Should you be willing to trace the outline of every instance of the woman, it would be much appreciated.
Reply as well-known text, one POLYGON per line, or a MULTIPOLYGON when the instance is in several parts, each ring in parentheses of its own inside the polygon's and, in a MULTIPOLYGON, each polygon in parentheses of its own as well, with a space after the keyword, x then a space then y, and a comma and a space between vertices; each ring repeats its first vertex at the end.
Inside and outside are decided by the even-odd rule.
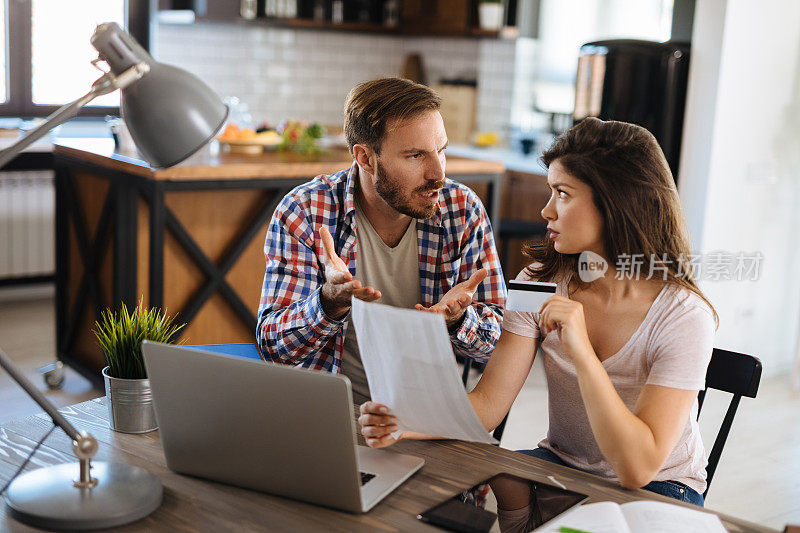
MULTIPOLYGON (((549 391, 549 431, 537 449, 521 452, 609 478, 628 488, 642 488, 703 506, 706 461, 696 419, 698 391, 704 388, 705 374, 713 347, 716 313, 691 276, 690 247, 675 185, 663 154, 652 134, 637 125, 588 118, 566 132, 543 155, 552 195, 541 213, 548 222, 548 241, 527 246, 525 252, 533 262, 516 277, 520 280, 557 282, 557 291, 536 313, 506 311, 501 337, 480 381, 468 398, 487 431, 496 427, 505 416, 524 383, 541 342, 549 391), (608 267, 604 275, 592 281, 578 263, 587 259, 604 260, 608 267)), ((377 448, 392 444, 396 421, 385 406, 370 402, 361 406, 360 424, 368 445, 377 448)), ((432 438, 405 431, 400 438, 432 438)))

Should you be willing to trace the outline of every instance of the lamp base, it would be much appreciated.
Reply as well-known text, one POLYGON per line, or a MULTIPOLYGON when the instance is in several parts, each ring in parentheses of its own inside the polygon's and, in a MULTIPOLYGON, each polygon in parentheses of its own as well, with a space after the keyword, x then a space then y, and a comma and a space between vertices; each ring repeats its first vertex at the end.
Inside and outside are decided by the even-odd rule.
POLYGON ((109 528, 129 523, 145 517, 158 508, 162 500, 162 485, 157 477, 141 468, 124 464, 97 462, 92 464, 91 474, 98 484, 92 488, 76 488, 73 483, 79 478, 79 463, 70 463, 34 470, 17 478, 6 491, 5 498, 10 514, 14 519, 29 525, 46 529, 79 530, 109 528))

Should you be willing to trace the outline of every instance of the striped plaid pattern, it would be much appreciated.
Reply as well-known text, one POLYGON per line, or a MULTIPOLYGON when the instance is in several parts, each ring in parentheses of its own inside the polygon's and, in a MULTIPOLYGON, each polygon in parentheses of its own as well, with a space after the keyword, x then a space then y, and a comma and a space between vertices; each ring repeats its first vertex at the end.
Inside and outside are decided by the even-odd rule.
MULTIPOLYGON (((358 166, 331 175, 322 175, 294 189, 279 204, 269 224, 264 248, 266 269, 260 302, 256 335, 262 357, 266 360, 339 373, 347 319, 334 320, 326 316, 320 303, 320 291, 324 282, 323 251, 317 232, 322 225, 326 225, 334 239, 336 251, 356 278, 355 186, 358 166)), ((427 220, 416 220, 417 227, 422 304, 428 306, 435 304, 456 284, 466 280, 477 269, 486 268, 490 273, 478 288, 459 328, 450 334, 455 352, 482 362, 488 359, 499 337, 506 291, 489 221, 481 203, 472 190, 448 179, 440 194, 439 211, 427 220)))

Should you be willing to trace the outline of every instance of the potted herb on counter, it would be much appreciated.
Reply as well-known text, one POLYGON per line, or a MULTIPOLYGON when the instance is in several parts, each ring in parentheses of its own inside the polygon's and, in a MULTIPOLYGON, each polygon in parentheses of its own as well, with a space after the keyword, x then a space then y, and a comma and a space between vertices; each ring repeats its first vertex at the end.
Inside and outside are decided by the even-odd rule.
POLYGON ((105 384, 106 395, 109 400, 109 417, 111 429, 127 433, 143 433, 157 429, 150 387, 141 350, 141 344, 144 339, 164 343, 170 343, 185 324, 174 325, 174 317, 168 317, 161 309, 155 308, 147 310, 140 299, 139 303, 130 313, 124 303, 116 313, 107 308, 101 315, 101 320, 95 323, 95 334, 106 359, 107 365, 102 371, 105 384))
POLYGON ((305 121, 287 120, 282 123, 278 130, 281 136, 281 142, 276 149, 285 151, 290 150, 302 154, 317 154, 323 152, 318 145, 318 140, 325 136, 326 132, 325 128, 317 123, 309 123, 305 121))

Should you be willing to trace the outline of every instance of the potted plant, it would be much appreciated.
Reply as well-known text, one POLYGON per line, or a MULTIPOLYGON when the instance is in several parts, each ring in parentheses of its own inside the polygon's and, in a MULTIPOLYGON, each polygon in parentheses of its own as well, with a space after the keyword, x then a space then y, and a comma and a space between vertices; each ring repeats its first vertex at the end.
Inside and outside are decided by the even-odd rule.
POLYGON ((174 325, 174 317, 168 317, 161 309, 155 308, 147 310, 141 298, 138 304, 130 313, 124 303, 117 312, 107 309, 102 312, 100 321, 95 323, 95 334, 106 359, 107 365, 102 371, 105 384, 106 395, 109 400, 109 416, 111 429, 127 433, 143 433, 157 429, 150 387, 141 351, 141 344, 144 339, 165 343, 171 343, 177 333, 186 324, 174 325))
POLYGON ((502 0, 480 0, 478 8, 479 10, 479 25, 482 30, 495 31, 499 31, 503 24, 503 14, 504 10, 502 0))

